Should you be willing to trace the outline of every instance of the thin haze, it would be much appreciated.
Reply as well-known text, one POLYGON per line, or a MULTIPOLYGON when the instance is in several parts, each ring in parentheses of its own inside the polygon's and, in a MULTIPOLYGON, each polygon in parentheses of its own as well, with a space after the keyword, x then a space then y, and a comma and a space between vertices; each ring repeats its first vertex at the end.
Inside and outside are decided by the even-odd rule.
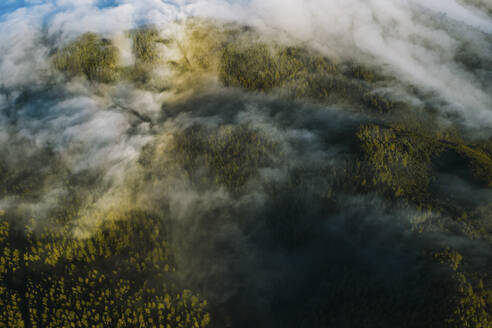
POLYGON ((434 93, 448 103, 442 108, 447 112, 460 113, 471 128, 489 126, 492 122, 490 89, 483 89, 476 77, 454 60, 460 47, 471 45, 485 57, 492 55, 490 39, 492 31, 492 20, 483 5, 464 4, 454 0, 438 1, 386 1, 382 0, 360 1, 283 0, 239 1, 167 1, 149 0, 137 1, 123 0, 110 2, 90 0, 79 1, 60 0, 56 1, 24 1, 29 6, 4 14, 0 28, 2 39, 0 71, 1 77, 0 84, 9 87, 17 83, 36 82, 34 73, 43 69, 45 53, 35 43, 33 38, 42 30, 47 30, 50 36, 62 35, 61 42, 65 42, 88 30, 110 35, 146 24, 156 24, 162 27, 175 20, 189 16, 204 16, 239 22, 259 27, 277 37, 283 33, 287 42, 307 43, 329 55, 335 55, 342 59, 355 57, 378 63, 404 80, 420 86, 430 93, 434 93))

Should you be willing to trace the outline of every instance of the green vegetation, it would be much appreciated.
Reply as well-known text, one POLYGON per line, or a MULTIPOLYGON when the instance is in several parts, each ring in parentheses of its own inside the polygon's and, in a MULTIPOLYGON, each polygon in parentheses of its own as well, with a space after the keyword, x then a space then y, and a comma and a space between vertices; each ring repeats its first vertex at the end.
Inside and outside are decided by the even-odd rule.
POLYGON ((404 196, 411 198, 426 194, 430 182, 431 174, 431 164, 432 156, 437 156, 441 150, 441 146, 432 139, 426 140, 416 134, 409 132, 400 131, 389 128, 382 128, 376 125, 370 126, 362 126, 357 135, 360 140, 365 160, 369 166, 371 172, 369 177, 362 180, 361 185, 372 184, 372 188, 384 192, 388 191, 390 196, 393 195, 396 197, 404 196))
POLYGON ((286 88, 292 97, 323 102, 332 102, 349 103, 353 106, 380 113, 386 113, 394 110, 397 105, 394 101, 374 92, 377 84, 389 79, 366 67, 350 63, 336 63, 328 58, 320 55, 311 53, 300 47, 292 47, 270 46, 264 43, 243 43, 239 42, 229 42, 222 52, 219 67, 219 77, 226 86, 236 86, 252 91, 268 92, 273 89, 286 88))
POLYGON ((193 70, 195 74, 198 72, 216 72, 220 62, 220 55, 223 50, 224 45, 228 43, 230 38, 233 38, 234 31, 223 30, 218 26, 205 20, 195 19, 191 19, 185 23, 185 32, 183 40, 177 42, 178 48, 183 57, 178 65, 185 71, 193 70))
POLYGON ((159 55, 157 45, 160 40, 158 30, 151 28, 143 28, 135 31, 131 33, 133 44, 133 52, 138 63, 146 63, 151 64, 155 63, 159 59, 159 55))
POLYGON ((295 94, 300 97, 322 98, 327 96, 330 88, 329 78, 337 71, 337 67, 326 58, 319 56, 313 56, 300 48, 273 48, 263 43, 242 45, 233 43, 224 48, 220 64, 220 77, 225 85, 239 86, 248 90, 261 91, 266 91, 283 86, 292 87, 295 94))
POLYGON ((456 273, 456 283, 455 306, 453 314, 447 321, 450 327, 456 328, 461 327, 492 327, 492 289, 485 289, 483 285, 483 281, 480 280, 475 287, 469 282, 465 274, 461 273, 456 273))
POLYGON ((492 327, 492 289, 484 287, 483 278, 474 274, 466 273, 462 270, 463 264, 463 256, 455 250, 447 248, 446 249, 432 253, 431 257, 452 270, 452 283, 448 292, 450 293, 450 303, 452 310, 446 321, 448 327, 458 328, 459 327, 492 327))
MULTIPOLYGON (((99 170, 70 171, 66 158, 48 147, 39 151, 33 143, 9 146, 30 151, 7 151, 0 161, 0 211, 0 327, 222 327, 231 327, 230 317, 242 324, 238 308, 248 315, 267 312, 265 324, 274 327, 373 327, 492 328, 492 282, 490 253, 492 223, 488 192, 492 186, 492 139, 469 138, 464 128, 439 116, 434 100, 419 106, 386 90, 399 87, 424 103, 427 96, 381 69, 341 58, 331 59, 303 46, 285 46, 261 39, 256 31, 245 27, 191 19, 182 23, 183 32, 165 41, 156 28, 142 28, 128 32, 136 63, 121 68, 117 46, 98 35, 89 32, 53 55, 53 66, 70 78, 84 76, 93 83, 125 83, 125 87, 152 92, 163 110, 147 134, 154 139, 141 149, 137 164, 119 184, 112 185, 99 170), (188 285, 189 273, 181 276, 176 255, 187 251, 170 247, 170 237, 178 246, 194 248, 191 256, 217 254, 230 249, 232 259, 225 270, 218 259, 204 258, 208 271, 188 285), (206 203, 209 193, 221 194, 221 204, 198 204, 211 209, 199 214, 189 199, 183 201, 194 215, 181 220, 187 209, 171 209, 169 190, 188 193, 206 203), (227 284, 229 265, 237 282, 230 295, 216 295, 211 286, 227 284), (189 240, 175 242, 181 236, 169 236, 167 229, 172 223, 190 234, 189 240), (129 210, 110 212, 104 194, 117 204, 123 198, 129 210), (74 233, 83 227, 81 217, 92 216, 89 221, 98 223, 82 237, 74 233), (256 273, 248 266, 255 255, 261 265, 257 279, 270 278, 255 285, 256 273), (51 186, 55 190, 46 207, 32 205, 43 201, 51 186), (223 236, 231 230, 240 237, 232 241, 223 236), (263 119, 276 128, 272 134, 262 125, 263 119), (247 125, 238 112, 254 117, 247 125), (236 250, 237 244, 246 247, 247 255, 236 250), (222 101, 232 102, 234 106, 219 107, 222 101), (297 299, 287 299, 291 287, 297 299), (236 101, 245 106, 236 112, 236 101), (35 220, 38 210, 45 217, 35 220), (206 303, 212 297, 218 304, 206 303)), ((133 125, 127 135, 139 133, 133 125)))
POLYGON ((239 87, 252 91, 266 92, 283 87, 292 97, 323 102, 335 102, 347 103, 360 109, 369 109, 374 112, 385 113, 392 111, 401 104, 373 91, 383 83, 395 82, 367 67, 350 62, 336 63, 328 58, 308 51, 301 47, 289 47, 261 42, 255 32, 245 31, 236 26, 219 27, 209 22, 196 19, 191 19, 183 24, 184 32, 181 38, 163 40, 156 29, 151 27, 134 30, 129 33, 133 46, 132 50, 136 60, 132 67, 118 67, 118 51, 110 40, 103 39, 93 33, 88 33, 57 53, 54 58, 55 67, 72 77, 82 74, 92 81, 109 83, 121 80, 128 80, 138 83, 141 88, 155 89, 154 70, 158 65, 174 71, 173 84, 160 89, 172 88, 178 92, 186 91, 189 87, 200 88, 200 75, 216 74, 223 85, 239 87), (168 53, 178 53, 179 57, 167 57, 168 53))
POLYGON ((479 147, 475 146, 470 146, 462 144, 456 147, 457 151, 463 156, 468 159, 475 175, 475 177, 484 182, 487 186, 492 187, 492 160, 490 154, 483 149, 479 147))
POLYGON ((117 48, 113 46, 110 40, 105 39, 94 33, 86 33, 71 44, 56 53, 54 60, 55 67, 61 71, 66 72, 69 76, 84 75, 87 79, 91 81, 107 83, 112 82, 118 79, 118 56, 119 54, 117 48))
POLYGON ((195 125, 174 136, 174 142, 172 148, 163 153, 156 152, 155 146, 149 145, 140 158, 140 163, 151 172, 159 174, 174 174, 176 170, 183 170, 187 179, 197 187, 223 186, 232 191, 237 191, 257 174, 258 169, 271 166, 278 158, 280 151, 279 144, 271 139, 263 132, 244 126, 226 126, 210 130, 195 125), (170 157, 170 163, 166 162, 161 165, 163 157, 170 157))
POLYGON ((172 284, 171 273, 176 270, 172 261, 172 255, 165 240, 165 232, 161 219, 144 212, 133 211, 119 215, 107 214, 114 220, 106 221, 89 239, 74 239, 69 231, 45 231, 40 236, 24 231, 20 231, 10 223, 7 217, 2 217, 0 223, 0 327, 191 327, 207 327, 210 321, 210 316, 207 311, 207 303, 189 290, 182 290, 172 284))

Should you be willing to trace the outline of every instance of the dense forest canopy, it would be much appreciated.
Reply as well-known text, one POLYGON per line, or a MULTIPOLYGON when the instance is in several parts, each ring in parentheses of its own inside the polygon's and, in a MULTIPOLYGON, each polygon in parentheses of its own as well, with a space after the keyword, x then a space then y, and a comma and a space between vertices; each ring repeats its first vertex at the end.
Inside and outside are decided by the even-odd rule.
POLYGON ((391 2, 348 0, 343 6, 335 1, 205 1, 172 2, 92 1, 26 2, 19 9, 10 4, 0 16, 0 327, 333 327, 492 328, 492 6, 485 1, 474 0, 425 2, 420 0, 391 2))

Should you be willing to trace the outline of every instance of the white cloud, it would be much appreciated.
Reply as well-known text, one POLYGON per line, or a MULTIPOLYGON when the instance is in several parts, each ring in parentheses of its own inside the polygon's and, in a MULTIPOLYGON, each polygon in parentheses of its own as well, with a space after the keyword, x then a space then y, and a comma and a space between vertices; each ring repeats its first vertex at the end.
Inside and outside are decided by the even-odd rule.
POLYGON ((346 59, 355 57, 360 60, 364 58, 361 54, 367 55, 371 64, 377 63, 399 77, 428 91, 436 92, 450 103, 446 110, 459 111, 467 118, 467 124, 477 127, 485 125, 492 125, 492 96, 478 82, 476 77, 465 70, 453 59, 459 46, 465 42, 479 44, 483 41, 482 32, 490 33, 492 29, 492 18, 476 8, 463 6, 454 0, 425 1, 421 0, 399 0, 395 1, 379 0, 252 0, 243 4, 224 1, 203 1, 197 0, 188 5, 187 10, 192 14, 209 16, 240 21, 269 30, 272 36, 280 38, 283 31, 299 42, 307 42, 324 53, 346 59))

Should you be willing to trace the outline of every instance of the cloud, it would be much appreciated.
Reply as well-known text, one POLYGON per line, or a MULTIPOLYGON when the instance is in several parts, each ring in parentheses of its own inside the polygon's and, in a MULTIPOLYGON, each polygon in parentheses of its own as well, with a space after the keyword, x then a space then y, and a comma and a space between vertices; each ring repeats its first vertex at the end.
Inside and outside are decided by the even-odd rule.
MULTIPOLYGON (((174 114, 162 108, 173 108, 173 101, 178 101, 173 92, 173 76, 167 69, 152 69, 151 80, 160 87, 144 91, 130 83, 118 83, 112 86, 95 86, 81 78, 62 84, 63 78, 52 69, 50 56, 56 49, 64 46, 85 32, 92 31, 111 39, 121 51, 120 62, 129 66, 135 63, 128 31, 139 26, 157 25, 162 35, 182 38, 183 31, 173 22, 187 16, 201 16, 250 25, 257 28, 262 38, 282 43, 300 45, 327 55, 336 62, 354 61, 368 65, 399 81, 394 86, 382 85, 382 89, 395 98, 404 97, 420 107, 427 105, 435 106, 446 120, 451 114, 459 114, 459 124, 477 130, 492 124, 491 68, 486 66, 469 67, 477 55, 486 64, 488 55, 492 53, 492 43, 490 37, 491 18, 482 9, 483 3, 465 4, 453 0, 445 2, 404 1, 312 0, 274 0, 228 1, 214 0, 166 1, 149 0, 139 1, 123 0, 110 2, 58 0, 31 2, 2 16, 0 28, 0 123, 4 127, 2 140, 20 136, 33 140, 37 146, 50 145, 65 156, 74 172, 86 169, 100 169, 110 172, 119 172, 138 159, 141 147, 155 138, 154 123, 164 124, 174 114), (407 85, 414 85, 420 94, 407 96, 407 85)), ((289 126, 283 137, 306 145, 305 158, 334 157, 328 150, 308 144, 317 136, 303 126, 289 126)), ((233 124, 248 124, 280 135, 278 128, 259 113, 262 109, 242 113, 233 124)), ((224 112, 218 112, 214 118, 196 117, 199 122, 225 122, 224 112)), ((181 52, 165 45, 166 55, 181 52)), ((205 108, 198 103, 196 113, 205 108)), ((220 104, 230 101, 226 96, 220 104)), ((224 92, 220 88, 210 92, 224 92)), ((215 111, 205 106, 208 112, 215 111)), ((210 100, 211 107, 217 105, 210 100)))
POLYGON ((438 14, 443 14, 452 19, 465 24, 479 29, 486 33, 492 33, 492 23, 491 18, 482 11, 476 8, 470 7, 466 7, 455 1, 446 1, 442 0, 430 2, 421 0, 414 1, 424 8, 428 9, 438 14))
POLYGON ((492 123, 491 109, 492 103, 490 93, 482 89, 477 82, 478 77, 470 73, 453 59, 459 46, 468 42, 480 47, 482 51, 490 51, 491 43, 484 36, 492 31, 492 19, 477 8, 465 6, 455 1, 396 1, 390 2, 378 0, 364 1, 353 0, 345 1, 307 1, 297 0, 285 1, 275 0, 257 1, 253 0, 246 2, 205 1, 194 1, 186 7, 192 14, 210 16, 242 22, 265 29, 279 39, 284 32, 299 43, 307 43, 329 55, 335 55, 342 59, 350 59, 365 60, 371 64, 377 63, 396 76, 429 92, 435 92, 449 104, 443 112, 459 112, 470 126, 479 128, 492 123))
MULTIPOLYGON (((301 46, 308 53, 325 55, 343 67, 348 61, 366 65, 391 80, 379 83, 372 94, 385 94, 418 110, 429 106, 439 119, 491 136, 484 128, 492 125, 492 67, 487 66, 492 49, 491 33, 492 19, 483 9, 491 7, 483 2, 434 1, 332 0, 264 0, 236 1, 204 0, 174 1, 142 0, 94 1, 59 0, 55 1, 33 1, 2 16, 0 23, 0 149, 8 149, 15 160, 0 162, 16 178, 42 172, 35 184, 39 190, 30 198, 20 200, 14 195, 0 195, 0 207, 37 214, 40 222, 63 204, 72 192, 82 199, 76 211, 82 225, 94 225, 111 208, 143 207, 162 216, 168 223, 181 278, 233 313, 247 308, 263 325, 280 326, 284 316, 270 317, 268 312, 281 304, 295 313, 294 297, 307 301, 335 288, 331 282, 346 276, 369 277, 369 286, 376 282, 396 291, 423 267, 417 265, 419 253, 429 240, 414 240, 411 231, 418 215, 446 240, 456 240, 457 247, 469 247, 460 234, 449 232, 447 213, 422 215, 414 205, 405 206, 373 194, 351 195, 353 180, 343 180, 351 168, 345 164, 357 160, 361 170, 369 164, 355 154, 356 134, 361 125, 377 121, 369 112, 356 113, 349 99, 324 104, 304 99, 293 100, 277 89, 268 94, 223 87, 214 69, 198 71, 184 54, 181 42, 186 39, 186 25, 176 21, 193 15, 213 19, 222 33, 227 22, 253 26, 257 38, 250 38, 246 28, 241 42, 273 41, 277 44, 301 46), (87 32, 95 32, 112 41, 120 51, 121 75, 128 74, 130 79, 103 84, 79 76, 67 78, 53 68, 52 54, 87 32), (138 80, 130 74, 138 74, 130 30, 143 26, 157 26, 161 60, 157 66, 144 66, 138 80), (253 150, 255 169, 237 189, 227 183, 230 176, 236 177, 250 157, 240 158, 245 141, 252 135, 260 146, 253 150), (243 131, 239 138, 230 131, 243 131), (192 134, 204 130, 205 137, 192 134)), ((459 203, 475 192, 481 192, 472 204, 487 202, 491 197, 485 190, 442 173, 436 189, 440 196, 451 190, 459 203)), ((234 323, 250 324, 238 315, 234 323)))

